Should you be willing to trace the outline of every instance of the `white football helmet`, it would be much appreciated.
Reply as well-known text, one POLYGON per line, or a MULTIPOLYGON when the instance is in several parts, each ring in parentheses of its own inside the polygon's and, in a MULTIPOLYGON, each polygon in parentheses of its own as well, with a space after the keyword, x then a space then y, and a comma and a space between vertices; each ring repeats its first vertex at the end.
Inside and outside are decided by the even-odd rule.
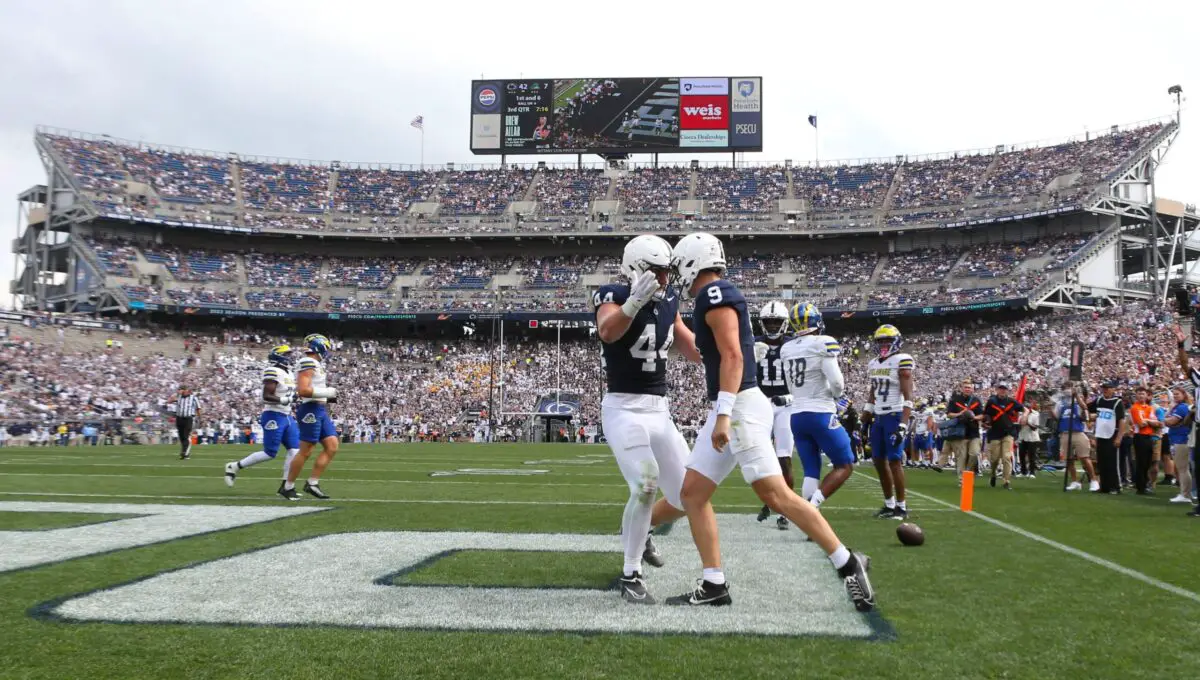
POLYGON ((726 261, 722 243, 716 237, 706 233, 694 233, 684 237, 673 247, 671 264, 682 294, 691 295, 691 287, 700 271, 715 269, 723 276, 726 270, 726 261))
POLYGON ((774 340, 782 336, 787 325, 789 314, 787 307, 782 301, 772 300, 762 307, 759 314, 759 322, 767 338, 774 340))
MULTIPOLYGON (((663 238, 653 235, 640 235, 629 241, 624 248, 621 265, 620 273, 628 278, 631 282, 644 272, 652 270, 670 270, 672 251, 668 242, 663 238)), ((666 294, 666 287, 661 287, 654 295, 655 300, 662 300, 666 294)))

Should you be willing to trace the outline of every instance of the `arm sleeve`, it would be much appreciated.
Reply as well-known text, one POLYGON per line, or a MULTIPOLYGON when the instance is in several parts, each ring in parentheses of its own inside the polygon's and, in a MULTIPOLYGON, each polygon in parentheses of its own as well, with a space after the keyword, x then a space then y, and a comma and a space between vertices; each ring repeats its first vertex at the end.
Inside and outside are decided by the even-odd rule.
POLYGON ((836 357, 827 357, 822 358, 822 370, 826 377, 827 383, 832 394, 835 398, 839 398, 844 394, 845 388, 845 380, 836 357))

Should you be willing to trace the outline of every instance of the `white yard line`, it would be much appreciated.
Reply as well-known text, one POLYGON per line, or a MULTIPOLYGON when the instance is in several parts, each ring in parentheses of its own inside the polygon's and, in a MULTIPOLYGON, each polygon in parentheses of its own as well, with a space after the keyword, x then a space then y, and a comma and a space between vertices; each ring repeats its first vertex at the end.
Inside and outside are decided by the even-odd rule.
MULTIPOLYGON (((1092 554, 1000 520, 987 516, 972 510, 967 515, 1069 554, 1181 597, 1200 603, 1200 594, 1193 592, 1092 554)), ((906 492, 909 496, 914 496, 950 509, 959 510, 959 506, 927 494, 910 490, 906 492)), ((855 470, 856 473, 878 482, 877 477, 855 470)))

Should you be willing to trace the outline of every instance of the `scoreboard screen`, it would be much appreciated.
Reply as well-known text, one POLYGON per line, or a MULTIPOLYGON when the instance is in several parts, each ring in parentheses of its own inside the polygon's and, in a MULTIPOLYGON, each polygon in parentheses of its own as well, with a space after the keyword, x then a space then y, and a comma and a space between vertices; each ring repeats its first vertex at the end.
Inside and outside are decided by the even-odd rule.
POLYGON ((721 152, 762 150, 762 77, 725 77, 677 78, 613 78, 482 80, 472 81, 471 124, 471 151, 476 154, 531 154, 721 152))

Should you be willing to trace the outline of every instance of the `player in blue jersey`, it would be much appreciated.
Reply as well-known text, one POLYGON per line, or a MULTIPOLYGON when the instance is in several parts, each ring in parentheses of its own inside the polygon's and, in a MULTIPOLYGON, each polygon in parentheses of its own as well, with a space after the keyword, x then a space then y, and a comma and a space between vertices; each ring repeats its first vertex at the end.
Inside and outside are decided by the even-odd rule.
POLYGON ((227 463, 224 470, 226 484, 232 487, 240 470, 275 458, 281 444, 286 452, 282 477, 286 480, 290 464, 298 451, 299 445, 297 422, 292 415, 291 405, 295 392, 295 380, 292 373, 293 355, 292 348, 286 344, 274 347, 268 355, 268 365, 262 373, 262 396, 264 410, 260 418, 260 425, 263 430, 263 450, 252 453, 241 460, 227 463))
POLYGON ((671 257, 671 246, 659 236, 645 235, 632 239, 624 249, 620 271, 630 283, 601 286, 591 298, 601 346, 601 362, 607 378, 607 392, 602 400, 601 415, 604 433, 631 492, 622 517, 623 573, 620 581, 622 598, 631 603, 653 604, 640 567, 643 561, 657 567, 664 564, 649 538, 650 526, 672 521, 683 515, 680 493, 688 454, 687 444, 672 421, 666 396, 666 362, 673 343, 689 360, 700 361, 692 333, 679 316, 679 295, 667 287, 671 257), (658 489, 662 491, 665 499, 655 502, 658 489))
POLYGON ((729 605, 732 601, 722 568, 716 518, 710 501, 718 485, 737 466, 761 500, 775 511, 789 519, 828 554, 857 610, 868 611, 874 607, 874 593, 868 577, 869 558, 846 549, 819 511, 786 486, 771 440, 772 405, 756 384, 753 335, 747 305, 742 293, 731 283, 721 278, 727 269, 722 243, 714 236, 701 233, 686 236, 673 248, 672 267, 680 291, 695 299, 693 331, 705 371, 707 397, 713 405, 688 462, 681 498, 703 566, 703 576, 693 591, 666 600, 669 605, 729 605))
POLYGON ((870 442, 871 452, 886 503, 875 517, 903 520, 907 518, 906 485, 903 462, 904 444, 906 440, 913 411, 914 375, 915 362, 911 354, 901 353, 902 339, 899 329, 889 324, 879 326, 873 336, 879 356, 870 360, 867 368, 870 381, 870 394, 864 410, 870 420, 870 442))
POLYGON ((792 329, 798 337, 784 345, 781 351, 787 385, 793 399, 790 422, 798 457, 804 472, 801 495, 816 508, 841 487, 852 474, 854 458, 850 436, 843 427, 839 415, 839 402, 845 392, 845 380, 838 362, 841 352, 839 342, 824 333, 823 316, 813 304, 801 303, 792 307, 789 317, 792 329), (822 452, 830 459, 833 469, 824 479, 820 478, 822 452))
MULTIPOLYGON (((782 301, 772 300, 762 307, 759 313, 759 322, 764 334, 755 338, 755 356, 757 367, 757 382, 763 394, 771 400, 773 409, 772 439, 784 479, 788 487, 794 489, 792 470, 792 454, 793 444, 790 424, 792 396, 788 391, 784 376, 783 363, 780 357, 780 349, 791 337, 785 333, 788 327, 788 309, 782 301)), ((759 523, 770 517, 770 509, 764 504, 757 517, 759 523)), ((781 530, 788 529, 788 520, 781 515, 777 520, 777 527, 781 530)))
POLYGON ((319 499, 329 499, 319 486, 320 477, 338 450, 338 438, 336 429, 328 413, 326 404, 337 398, 337 390, 326 385, 327 376, 324 363, 332 352, 332 344, 324 335, 312 334, 305 338, 305 356, 297 363, 296 390, 301 402, 297 410, 300 445, 298 454, 292 462, 286 479, 277 493, 290 500, 299 500, 294 484, 316 444, 320 442, 322 449, 303 488, 305 492, 319 499))

